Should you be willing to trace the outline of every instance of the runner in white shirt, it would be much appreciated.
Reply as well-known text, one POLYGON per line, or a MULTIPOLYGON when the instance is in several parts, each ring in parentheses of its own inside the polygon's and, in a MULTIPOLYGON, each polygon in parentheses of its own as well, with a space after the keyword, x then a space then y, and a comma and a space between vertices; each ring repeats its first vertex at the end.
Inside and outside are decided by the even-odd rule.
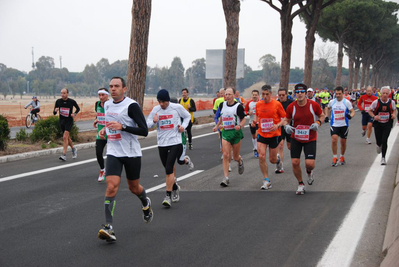
POLYGON ((332 139, 332 153, 333 151, 332 167, 346 164, 344 156, 346 149, 346 143, 348 132, 349 120, 355 116, 355 112, 353 107, 349 100, 344 97, 344 91, 343 87, 339 86, 334 90, 336 98, 330 101, 328 105, 328 111, 331 115, 330 124, 330 131, 332 139), (340 138, 341 149, 341 153, 339 161, 337 154, 338 138, 340 138))
POLYGON ((257 149, 257 133, 258 127, 257 123, 256 126, 252 128, 251 124, 255 117, 255 112, 256 104, 259 100, 259 91, 257 90, 253 90, 252 93, 252 98, 245 106, 245 113, 250 116, 249 121, 249 126, 252 137, 252 141, 254 154, 255 159, 256 158, 260 157, 259 156, 257 149))
POLYGON ((171 207, 171 201, 177 202, 179 200, 179 196, 175 197, 178 192, 178 187, 175 181, 175 168, 174 166, 176 159, 180 165, 187 164, 192 171, 193 165, 188 155, 184 156, 184 161, 180 160, 183 151, 182 140, 182 133, 188 125, 191 119, 190 113, 180 104, 171 103, 169 94, 167 90, 161 89, 157 95, 159 105, 155 106, 152 110, 146 121, 149 128, 156 124, 157 126, 157 139, 160 158, 166 172, 166 195, 162 204, 166 207, 171 207), (172 189, 174 192, 172 200, 172 189), (182 118, 184 122, 180 122, 182 118))

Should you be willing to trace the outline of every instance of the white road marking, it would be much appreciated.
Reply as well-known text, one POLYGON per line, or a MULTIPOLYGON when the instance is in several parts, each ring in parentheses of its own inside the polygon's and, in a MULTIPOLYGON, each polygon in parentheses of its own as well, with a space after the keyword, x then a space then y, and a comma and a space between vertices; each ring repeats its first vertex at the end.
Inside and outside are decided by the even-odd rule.
MULTIPOLYGON (((335 236, 326 250, 322 258, 317 265, 318 267, 333 266, 350 266, 353 257, 363 232, 364 228, 377 197, 380 184, 385 167, 380 165, 381 156, 378 155, 371 166, 362 186, 355 201, 352 205, 350 210, 343 221, 335 236)), ((391 132, 388 142, 388 150, 386 155, 387 163, 390 164, 396 164, 390 160, 390 155, 399 131, 399 127, 394 127, 391 132)))
MULTIPOLYGON (((196 170, 178 178, 177 177, 177 181, 181 181, 189 178, 204 171, 205 170, 196 170)), ((165 187, 166 187, 166 183, 163 183, 159 185, 145 190, 147 191, 145 192, 149 193, 165 187)))

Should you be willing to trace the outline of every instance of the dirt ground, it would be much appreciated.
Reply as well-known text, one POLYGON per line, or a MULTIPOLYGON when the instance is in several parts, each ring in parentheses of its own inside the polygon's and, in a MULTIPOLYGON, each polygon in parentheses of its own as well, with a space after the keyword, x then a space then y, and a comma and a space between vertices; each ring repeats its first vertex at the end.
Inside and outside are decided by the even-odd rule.
MULTIPOLYGON (((31 143, 29 139, 23 142, 13 139, 8 142, 8 148, 4 151, 0 151, 0 156, 4 156, 22 153, 33 151, 44 150, 46 149, 62 147, 62 139, 59 139, 54 142, 46 143, 48 142, 41 142, 31 143)), ((78 142, 74 142, 74 144, 94 142, 96 138, 96 130, 91 131, 80 132, 78 136, 79 139, 78 142)), ((213 116, 208 116, 204 117, 195 118, 194 124, 203 124, 213 122, 213 116)))

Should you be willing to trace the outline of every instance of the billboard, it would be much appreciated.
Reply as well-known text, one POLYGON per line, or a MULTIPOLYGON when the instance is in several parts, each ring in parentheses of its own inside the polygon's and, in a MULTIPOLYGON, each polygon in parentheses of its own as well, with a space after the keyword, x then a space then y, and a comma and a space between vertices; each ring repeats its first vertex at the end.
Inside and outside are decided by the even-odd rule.
MULTIPOLYGON (((224 77, 225 57, 226 49, 206 49, 206 79, 223 79, 224 77)), ((238 49, 237 54, 237 62, 236 75, 236 79, 244 78, 244 71, 245 53, 245 49, 238 49)))

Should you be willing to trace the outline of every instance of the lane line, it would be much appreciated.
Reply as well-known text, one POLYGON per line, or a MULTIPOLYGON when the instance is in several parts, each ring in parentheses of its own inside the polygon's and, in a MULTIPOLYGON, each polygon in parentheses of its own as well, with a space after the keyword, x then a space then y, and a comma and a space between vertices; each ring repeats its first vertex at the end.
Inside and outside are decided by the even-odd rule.
MULTIPOLYGON (((351 263, 371 211, 377 198, 380 185, 385 167, 380 164, 381 156, 377 155, 367 174, 362 186, 355 200, 333 239, 329 245, 320 261, 318 263, 317 267, 336 266, 351 266, 351 263)), ((388 150, 386 155, 387 163, 396 164, 390 160, 390 155, 399 131, 399 127, 394 127, 391 132, 388 142, 388 150)))
MULTIPOLYGON (((197 170, 185 175, 178 178, 177 177, 177 181, 181 181, 189 178, 204 171, 205 170, 197 170)), ((147 191, 145 192, 149 193, 165 187, 166 187, 166 183, 163 183, 159 185, 145 190, 147 191)))

